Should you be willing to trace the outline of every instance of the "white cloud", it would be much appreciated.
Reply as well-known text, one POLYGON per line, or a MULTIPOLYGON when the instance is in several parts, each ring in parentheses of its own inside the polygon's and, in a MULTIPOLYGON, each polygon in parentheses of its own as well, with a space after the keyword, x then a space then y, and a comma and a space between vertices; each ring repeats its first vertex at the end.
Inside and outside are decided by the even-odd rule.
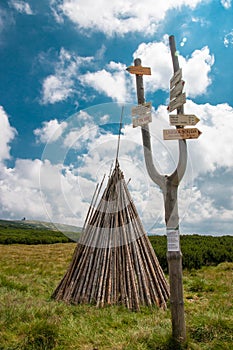
MULTIPOLYGON (((146 77, 145 82, 147 89, 154 91, 160 89, 165 90, 169 90, 169 81, 172 75, 172 63, 171 56, 167 41, 167 36, 165 36, 164 42, 154 42, 146 44, 144 43, 140 44, 138 48, 133 55, 134 58, 140 58, 142 61, 142 65, 151 67, 152 73, 151 77, 146 77)), ((185 81, 185 90, 188 97, 195 97, 204 94, 211 83, 209 75, 211 68, 214 63, 214 56, 211 55, 208 47, 204 47, 200 50, 195 50, 190 57, 184 57, 179 54, 179 62, 183 72, 183 78, 185 81)))
POLYGON ((62 22, 64 16, 68 17, 70 20, 80 28, 103 32, 107 35, 111 35, 115 33, 121 35, 134 31, 141 32, 148 34, 154 34, 158 25, 164 18, 168 10, 175 9, 180 9, 182 5, 186 5, 192 9, 196 7, 202 0, 183 0, 163 1, 157 2, 155 7, 153 0, 146 0, 143 2, 136 3, 131 0, 114 0, 110 1, 106 0, 97 0, 94 2, 90 0, 65 0, 57 2, 53 0, 51 0, 51 6, 56 18, 58 22, 62 22))
POLYGON ((24 2, 26 1, 15 0, 11 0, 10 3, 11 6, 15 8, 18 12, 27 14, 28 15, 33 15, 33 12, 29 4, 30 3, 24 2))
POLYGON ((233 1, 229 0, 221 0, 221 3, 224 8, 227 9, 231 8, 231 2, 233 1))
POLYGON ((233 44, 233 28, 231 31, 224 36, 224 46, 227 47, 232 46, 233 44))
POLYGON ((87 143, 92 142, 96 138, 99 133, 98 132, 98 127, 94 124, 90 123, 86 123, 85 125, 79 128, 74 128, 65 136, 64 141, 64 146, 68 149, 72 148, 75 149, 82 149, 87 146, 87 143))
POLYGON ((75 93, 74 87, 77 76, 78 70, 82 64, 92 61, 92 57, 81 57, 72 53, 71 53, 63 48, 61 48, 59 55, 58 62, 56 62, 54 69, 55 73, 45 78, 43 82, 42 89, 42 103, 45 104, 49 103, 53 104, 67 99, 67 98, 75 93))
POLYGON ((134 59, 140 58, 143 66, 147 66, 151 67, 151 71, 152 75, 148 77, 145 76, 145 83, 150 90, 156 90, 160 89, 167 90, 169 87, 169 81, 171 77, 172 73, 172 64, 170 51, 167 43, 163 42, 151 42, 147 44, 145 43, 141 43, 133 55, 134 59))
POLYGON ((53 120, 43 122, 43 126, 42 128, 38 128, 34 130, 34 135, 36 135, 37 139, 38 142, 45 143, 50 143, 56 141, 62 134, 64 129, 66 128, 67 124, 68 123, 64 122, 59 123, 57 119, 53 119, 53 120))
MULTIPOLYGON (((91 117, 89 113, 82 111, 81 118, 74 117, 65 121, 67 124, 62 133, 59 131, 61 142, 61 149, 56 147, 56 152, 63 152, 62 147, 77 149, 77 143, 81 140, 83 152, 74 153, 69 164, 58 163, 54 165, 49 159, 17 159, 13 168, 8 168, 2 163, 0 167, 0 199, 1 217, 16 219, 24 217, 31 219, 49 220, 56 222, 75 224, 81 226, 85 217, 96 183, 101 181, 105 172, 108 177, 111 165, 115 160, 118 136, 108 132, 102 133, 91 117), (82 123, 78 130, 77 122, 82 123)), ((179 187, 179 210, 183 233, 228 233, 232 223, 233 193, 231 183, 233 168, 233 160, 232 156, 233 148, 231 132, 233 128, 233 108, 227 104, 221 104, 214 106, 209 104, 197 105, 189 99, 184 107, 186 113, 195 114, 201 119, 197 127, 202 131, 202 135, 196 140, 188 140, 188 165, 186 173, 179 187), (224 181, 219 181, 224 168, 224 181), (227 187, 227 201, 223 198, 227 187)), ((163 198, 161 192, 148 176, 144 161, 140 127, 133 130, 132 125, 126 124, 123 129, 121 138, 119 160, 127 182, 131 178, 129 185, 130 191, 145 228, 150 231, 155 224, 156 231, 165 232, 163 198)), ((174 171, 178 158, 178 141, 163 141, 162 136, 162 129, 169 128, 167 106, 160 106, 157 110, 153 112, 153 121, 150 125, 154 162, 161 174, 168 174, 174 171)), ((0 127, 4 132, 5 137, 0 149, 5 149, 3 158, 9 156, 9 143, 15 135, 15 129, 12 130, 5 112, 1 112, 7 122, 0 127)), ((46 141, 59 124, 55 119, 43 126, 38 133, 46 141)), ((108 115, 105 109, 99 119, 108 115)), ((53 146, 52 142, 47 147, 53 146)), ((111 119, 106 122, 111 123, 111 119)))
POLYGON ((105 69, 95 72, 89 72, 81 76, 80 79, 81 83, 85 85, 90 86, 99 92, 103 93, 109 97, 114 101, 119 101, 117 102, 125 101, 129 101, 130 97, 129 93, 127 89, 128 85, 128 74, 126 71, 126 66, 123 64, 114 62, 110 62, 105 69))
POLYGON ((16 130, 12 127, 11 127, 9 122, 8 117, 2 106, 0 106, 0 161, 11 158, 10 157, 10 147, 9 143, 13 140, 16 134, 16 130))
POLYGON ((194 170, 197 175, 202 173, 213 172, 217 169, 222 167, 233 168, 233 159, 232 155, 233 149, 232 139, 233 119, 233 108, 227 104, 220 104, 215 106, 208 104, 198 105, 191 101, 187 101, 185 109, 185 112, 194 114, 200 118, 200 122, 198 124, 198 128, 204 133, 199 137, 198 141, 190 145, 190 149, 194 170))

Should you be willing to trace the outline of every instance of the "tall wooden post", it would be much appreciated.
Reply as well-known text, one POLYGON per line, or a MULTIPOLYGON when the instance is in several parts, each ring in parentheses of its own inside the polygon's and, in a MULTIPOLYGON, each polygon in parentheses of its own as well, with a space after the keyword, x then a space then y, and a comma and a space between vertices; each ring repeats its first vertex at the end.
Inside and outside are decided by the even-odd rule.
MULTIPOLYGON (((144 154, 147 170, 151 178, 161 189, 164 197, 165 215, 165 219, 167 234, 167 257, 169 270, 170 292, 170 298, 172 325, 172 333, 174 340, 180 343, 184 342, 186 339, 186 332, 184 310, 182 271, 182 255, 180 247, 179 222, 177 197, 178 187, 181 180, 185 172, 187 160, 187 151, 186 140, 179 140, 179 160, 175 171, 170 175, 161 175, 155 168, 153 161, 150 137, 149 125, 148 124, 141 127, 142 136, 144 148, 144 154)), ((138 104, 143 104, 145 101, 144 95, 143 78, 143 74, 136 74, 136 80, 138 104)), ((169 40, 173 64, 174 74, 179 68, 178 58, 176 54, 175 41, 173 36, 170 36, 169 40)), ((141 66, 141 60, 138 58, 134 60, 134 66, 141 66)), ((183 114, 183 106, 177 109, 178 114, 183 114)))

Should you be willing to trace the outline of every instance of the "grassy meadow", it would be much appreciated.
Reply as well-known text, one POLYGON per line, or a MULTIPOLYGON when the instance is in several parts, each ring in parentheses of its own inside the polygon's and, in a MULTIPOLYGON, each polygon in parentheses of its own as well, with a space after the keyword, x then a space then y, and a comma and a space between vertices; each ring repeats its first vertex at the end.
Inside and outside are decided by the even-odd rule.
MULTIPOLYGON (((171 331, 170 308, 164 311, 157 308, 142 308, 141 312, 133 312, 121 307, 107 307, 101 310, 89 305, 67 305, 62 302, 54 302, 50 297, 67 268, 75 247, 75 243, 57 244, 20 245, 18 244, 0 245, 0 350, 67 350, 72 349, 79 350, 136 350, 155 349, 166 350, 175 348, 170 339, 171 331)), ((184 270, 184 282, 186 321, 188 337, 185 349, 214 350, 232 349, 233 339, 233 310, 232 306, 233 294, 232 280, 233 274, 233 262, 225 262, 215 266, 209 266, 196 270, 184 270)))

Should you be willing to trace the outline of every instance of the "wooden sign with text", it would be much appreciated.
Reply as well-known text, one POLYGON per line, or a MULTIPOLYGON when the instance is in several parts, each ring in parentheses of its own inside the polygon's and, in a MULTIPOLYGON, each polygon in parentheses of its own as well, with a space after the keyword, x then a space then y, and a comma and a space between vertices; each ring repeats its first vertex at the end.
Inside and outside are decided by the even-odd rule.
POLYGON ((197 124, 200 120, 199 118, 194 115, 190 114, 171 114, 169 115, 170 125, 175 126, 184 126, 188 125, 193 126, 197 124))
POLYGON ((201 134, 201 132, 196 128, 182 128, 178 129, 167 129, 163 130, 163 136, 164 140, 171 140, 188 139, 194 139, 198 138, 201 134))

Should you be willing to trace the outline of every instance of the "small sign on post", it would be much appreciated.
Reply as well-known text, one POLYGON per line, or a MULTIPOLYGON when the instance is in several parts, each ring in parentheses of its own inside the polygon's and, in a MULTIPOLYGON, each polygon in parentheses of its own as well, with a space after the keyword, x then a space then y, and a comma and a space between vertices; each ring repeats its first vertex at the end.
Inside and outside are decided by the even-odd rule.
POLYGON ((150 112, 148 115, 147 113, 147 115, 136 118, 132 118, 133 126, 133 128, 140 126, 146 125, 151 122, 152 122, 152 117, 150 112))
POLYGON ((128 73, 139 75, 151 75, 151 69, 150 67, 134 66, 130 66, 125 69, 128 71, 130 72, 128 73))
POLYGON ((172 252, 174 251, 178 252, 180 251, 180 247, 179 230, 177 229, 167 229, 166 234, 167 232, 167 250, 168 252, 172 252))
POLYGON ((132 120, 134 129, 136 127, 145 125, 151 122, 152 122, 152 118, 151 113, 152 106, 151 102, 147 102, 147 103, 140 104, 136 106, 132 107, 131 111, 131 115, 133 116, 132 120), (134 117, 134 116, 138 116, 139 117, 134 117))
POLYGON ((132 107, 131 111, 131 115, 134 116, 142 116, 146 114, 151 112, 152 105, 151 102, 147 102, 147 103, 137 105, 137 106, 132 107))

